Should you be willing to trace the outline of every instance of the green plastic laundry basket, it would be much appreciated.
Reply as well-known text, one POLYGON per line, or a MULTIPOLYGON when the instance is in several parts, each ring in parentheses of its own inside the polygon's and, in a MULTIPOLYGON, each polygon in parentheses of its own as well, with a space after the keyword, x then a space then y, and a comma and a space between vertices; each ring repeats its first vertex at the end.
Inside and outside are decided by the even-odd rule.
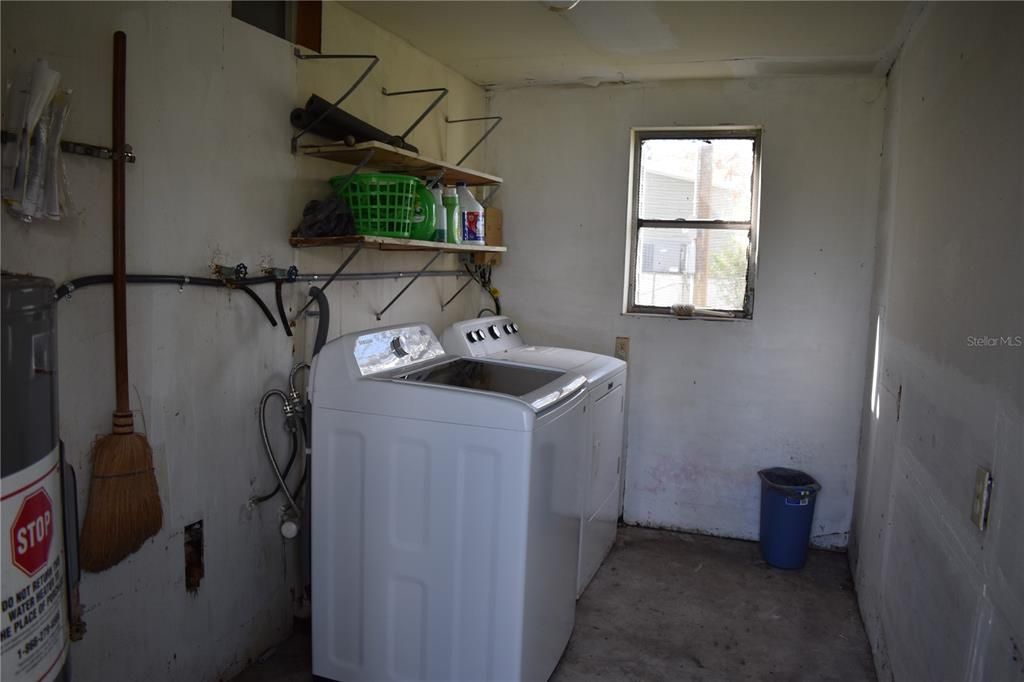
POLYGON ((373 173, 359 173, 348 181, 348 176, 337 176, 330 179, 330 183, 335 192, 348 204, 354 218, 356 230, 359 234, 385 237, 410 238, 415 199, 419 182, 415 177, 395 174, 373 173))

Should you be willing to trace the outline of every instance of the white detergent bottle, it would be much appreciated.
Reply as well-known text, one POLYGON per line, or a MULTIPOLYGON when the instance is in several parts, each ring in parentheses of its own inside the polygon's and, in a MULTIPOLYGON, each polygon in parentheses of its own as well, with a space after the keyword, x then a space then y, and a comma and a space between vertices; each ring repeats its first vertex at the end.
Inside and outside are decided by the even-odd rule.
POLYGON ((434 198, 436 209, 435 213, 436 217, 434 242, 446 242, 448 233, 447 212, 443 203, 442 190, 440 186, 431 187, 431 192, 434 198))
POLYGON ((475 198, 463 181, 456 184, 458 197, 461 222, 461 235, 463 243, 476 244, 485 244, 484 208, 475 198))

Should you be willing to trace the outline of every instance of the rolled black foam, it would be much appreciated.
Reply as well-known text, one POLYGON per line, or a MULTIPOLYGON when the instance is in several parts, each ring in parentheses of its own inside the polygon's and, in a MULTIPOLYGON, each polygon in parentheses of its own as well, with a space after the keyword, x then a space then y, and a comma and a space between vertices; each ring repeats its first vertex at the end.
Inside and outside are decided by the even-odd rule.
POLYGON ((395 136, 389 134, 337 107, 332 107, 331 103, 314 94, 308 98, 305 109, 293 109, 290 116, 291 124, 296 128, 305 129, 325 111, 329 112, 311 128, 310 132, 322 137, 333 140, 340 140, 350 134, 357 142, 378 141, 418 153, 417 148, 395 136))

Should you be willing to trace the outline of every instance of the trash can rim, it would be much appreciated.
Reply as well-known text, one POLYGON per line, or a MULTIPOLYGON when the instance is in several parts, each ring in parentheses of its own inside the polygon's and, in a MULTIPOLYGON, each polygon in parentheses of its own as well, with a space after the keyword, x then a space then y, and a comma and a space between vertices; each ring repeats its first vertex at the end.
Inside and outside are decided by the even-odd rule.
POLYGON ((778 490, 805 495, 811 493, 818 493, 821 489, 821 485, 810 475, 802 471, 785 467, 770 467, 758 471, 759 478, 767 485, 778 490), (772 474, 805 477, 810 482, 796 485, 789 485, 772 480, 768 477, 772 474))

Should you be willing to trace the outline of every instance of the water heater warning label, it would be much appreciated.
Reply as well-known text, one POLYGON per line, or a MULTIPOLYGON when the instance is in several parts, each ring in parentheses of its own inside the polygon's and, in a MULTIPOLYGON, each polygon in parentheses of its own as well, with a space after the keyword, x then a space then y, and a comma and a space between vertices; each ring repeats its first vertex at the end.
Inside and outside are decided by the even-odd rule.
POLYGON ((58 453, 55 449, 49 456, 25 469, 2 480, 2 515, 4 530, 2 534, 2 603, 0 609, 0 663, 4 682, 28 680, 50 681, 56 677, 67 654, 67 611, 63 588, 65 583, 59 462, 58 453))

